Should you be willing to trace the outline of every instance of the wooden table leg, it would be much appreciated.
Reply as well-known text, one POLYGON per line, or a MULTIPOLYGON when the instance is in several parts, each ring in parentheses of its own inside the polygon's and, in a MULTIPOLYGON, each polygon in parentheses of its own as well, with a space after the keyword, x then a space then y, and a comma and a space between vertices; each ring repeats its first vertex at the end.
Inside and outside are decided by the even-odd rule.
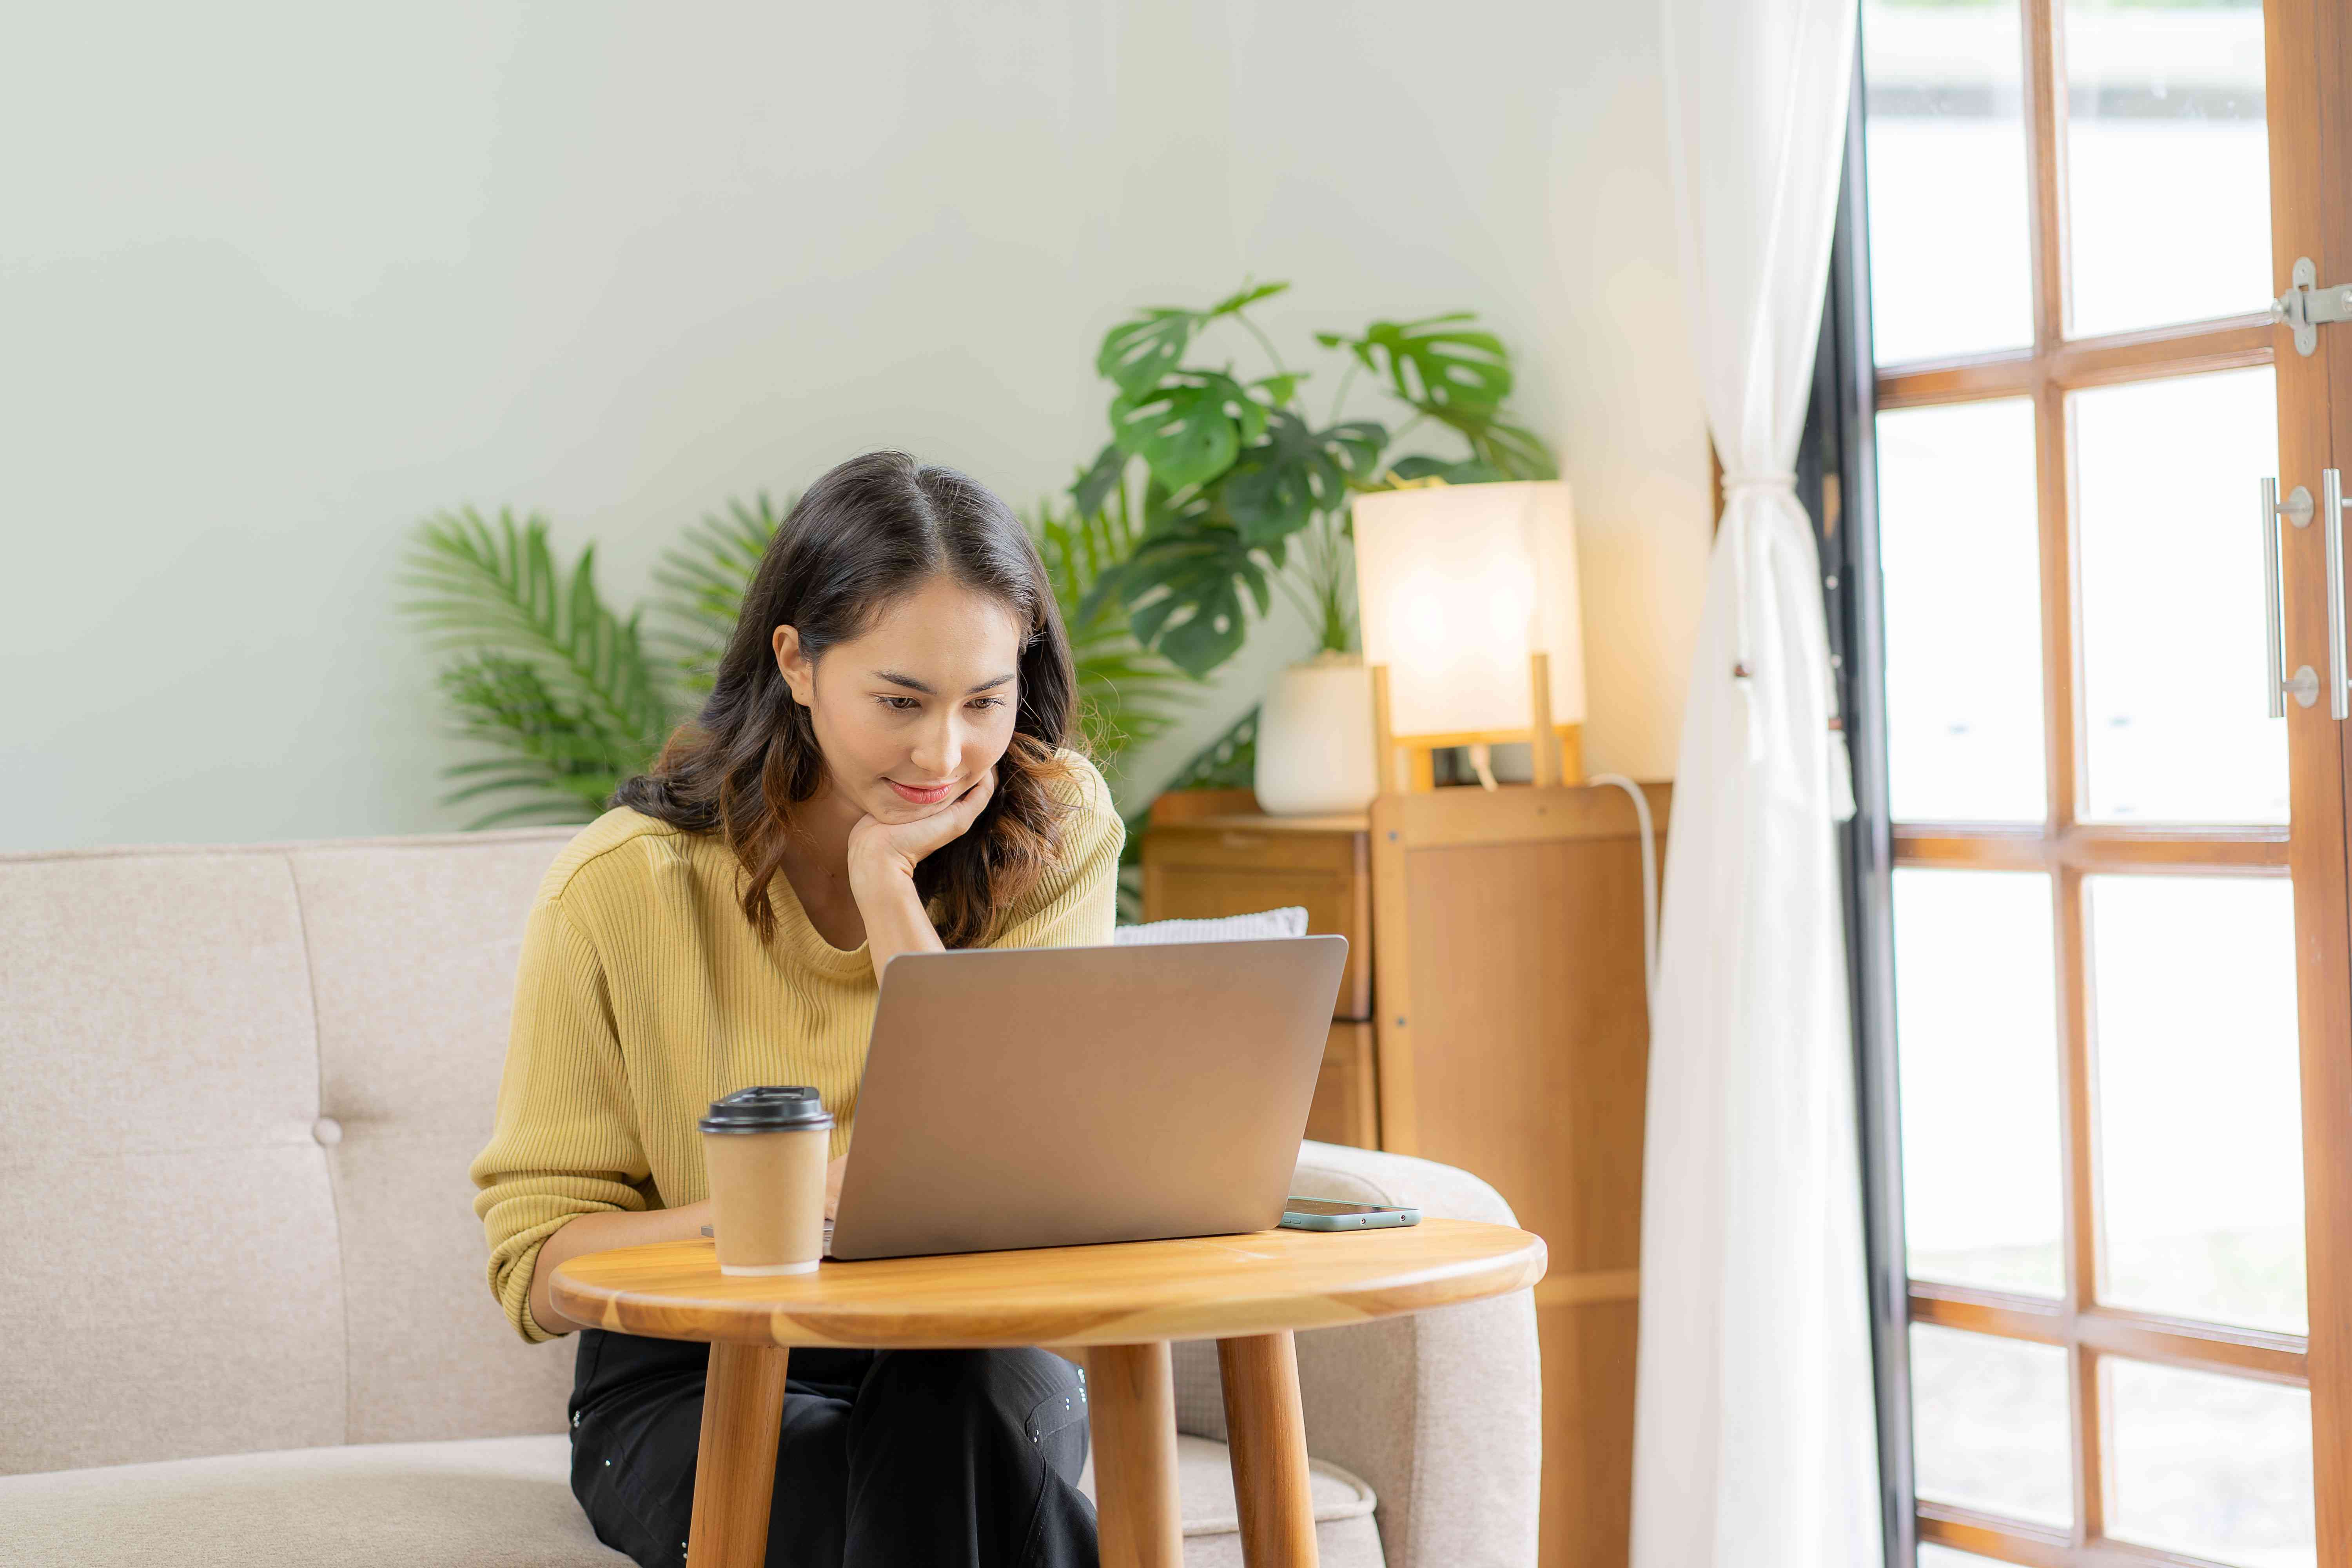
POLYGON ((1232 1471, 1244 1560, 1249 1568, 1315 1568, 1318 1561, 1294 1334, 1287 1331, 1219 1340, 1218 1350, 1232 1471))
POLYGON ((1101 1568, 1181 1568, 1182 1542, 1178 1494, 1172 1366, 1168 1342, 1094 1346, 1087 1352, 1088 1408, 1095 1468, 1101 1568))
POLYGON ((706 1381, 688 1557, 694 1568, 759 1568, 764 1563, 788 1359, 785 1348, 720 1342, 712 1344, 706 1381))

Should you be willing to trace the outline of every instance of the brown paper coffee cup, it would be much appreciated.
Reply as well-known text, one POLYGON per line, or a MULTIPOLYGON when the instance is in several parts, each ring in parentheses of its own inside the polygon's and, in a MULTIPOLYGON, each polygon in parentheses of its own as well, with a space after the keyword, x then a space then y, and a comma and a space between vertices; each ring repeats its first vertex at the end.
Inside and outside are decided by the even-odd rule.
POLYGON ((833 1117, 824 1110, 814 1088, 760 1085, 715 1100, 700 1122, 709 1185, 714 1206, 714 1236, 720 1271, 727 1275, 783 1275, 814 1271, 822 1256, 824 1186, 833 1117))

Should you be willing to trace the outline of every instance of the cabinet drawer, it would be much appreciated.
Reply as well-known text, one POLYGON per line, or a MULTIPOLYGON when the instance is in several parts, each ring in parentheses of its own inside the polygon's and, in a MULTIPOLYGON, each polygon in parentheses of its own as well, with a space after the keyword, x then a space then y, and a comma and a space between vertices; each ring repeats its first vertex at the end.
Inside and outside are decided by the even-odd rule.
POLYGON ((1339 934, 1348 939, 1349 950, 1334 1007, 1334 1016, 1355 1019, 1370 1018, 1370 883, 1365 838, 1354 833, 1264 832, 1225 827, 1153 826, 1143 845, 1145 920, 1217 918, 1296 905, 1307 909, 1309 934, 1339 934))

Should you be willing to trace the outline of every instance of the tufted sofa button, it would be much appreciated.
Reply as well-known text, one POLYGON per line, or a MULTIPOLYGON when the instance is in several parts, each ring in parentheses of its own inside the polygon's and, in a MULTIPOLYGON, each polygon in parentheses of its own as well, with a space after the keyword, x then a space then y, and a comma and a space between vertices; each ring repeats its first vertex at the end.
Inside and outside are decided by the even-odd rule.
POLYGON ((334 1119, 321 1116, 312 1124, 311 1132, 314 1139, 320 1145, 331 1146, 338 1144, 341 1141, 342 1130, 340 1122, 334 1119))

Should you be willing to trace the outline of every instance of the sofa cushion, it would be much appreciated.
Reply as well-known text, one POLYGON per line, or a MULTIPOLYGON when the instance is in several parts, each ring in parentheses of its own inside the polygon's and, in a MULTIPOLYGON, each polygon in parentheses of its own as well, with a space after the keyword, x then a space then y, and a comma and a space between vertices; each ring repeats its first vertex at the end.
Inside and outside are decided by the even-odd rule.
POLYGON ((25 1209, 54 1222, 13 1229, 0 1258, 0 1311, 10 1324, 10 1354, 0 1364, 0 1475, 360 1442, 562 1432, 572 1359, 566 1348, 520 1345, 486 1288, 486 1247, 466 1170, 490 1131, 524 915, 545 868, 574 828, 316 844, 110 848, 0 855, 0 1172, 25 1209))
POLYGON ((289 857, 308 936, 318 1045, 320 1110, 339 1130, 331 1155, 349 1332, 348 1425, 335 1441, 365 1444, 562 1432, 574 1358, 570 1342, 528 1346, 518 1341, 486 1285, 487 1246, 467 1168, 491 1133, 527 909, 558 845, 539 833, 451 846, 353 843, 293 848, 289 857))
MULTIPOLYGON (((16 1568, 310 1568, 329 1563, 359 1568, 618 1568, 630 1560, 598 1542, 569 1489, 570 1442, 562 1434, 429 1443, 344 1446, 0 1478, 0 1561, 16 1568)), ((1179 1479, 1187 1568, 1240 1568, 1242 1560, 1227 1452, 1223 1445, 1186 1436, 1179 1438, 1179 1479)), ((1317 1461, 1309 1476, 1323 1568, 1381 1568, 1370 1489, 1348 1472, 1317 1461)), ((1078 1485, 1092 1497, 1092 1458, 1078 1485)))
POLYGON ((8 1354, 0 1361, 0 1473, 111 1464, 185 1455, 337 1442, 344 1437, 344 1302, 327 1152, 313 1137, 320 1086, 299 898, 284 858, 226 850, 19 857, 0 864, 0 1173, 21 1216, 0 1248, 0 1305, 8 1324, 8 1354))
POLYGON ((557 1434, 446 1442, 330 1447, 0 1478, 0 1561, 20 1568, 314 1568, 324 1563, 381 1568, 627 1568, 629 1558, 599 1543, 569 1489, 569 1439, 557 1434))

